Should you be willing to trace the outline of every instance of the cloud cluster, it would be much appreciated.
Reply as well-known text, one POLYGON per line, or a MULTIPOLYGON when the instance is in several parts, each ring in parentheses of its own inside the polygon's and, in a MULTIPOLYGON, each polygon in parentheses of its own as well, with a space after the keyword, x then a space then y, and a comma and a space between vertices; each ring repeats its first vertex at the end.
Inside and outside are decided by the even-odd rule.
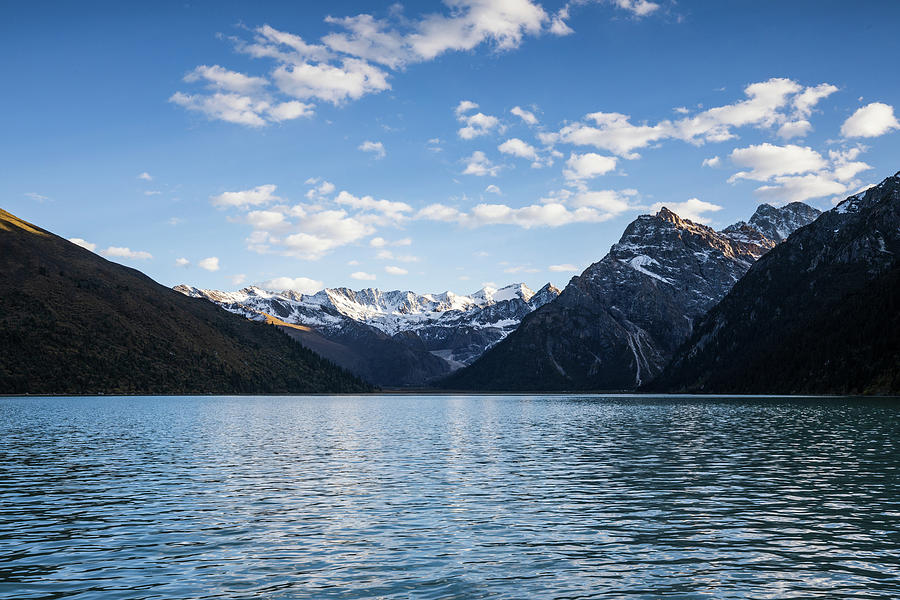
MULTIPOLYGON (((527 0, 444 0, 446 10, 408 18, 399 10, 392 10, 390 19, 379 19, 369 14, 341 17, 327 17, 324 21, 334 29, 316 42, 308 42, 298 35, 263 25, 252 30, 251 39, 231 38, 236 50, 251 57, 275 62, 267 77, 232 71, 219 65, 200 65, 185 75, 184 82, 202 87, 197 93, 176 92, 170 98, 171 102, 214 119, 255 127, 313 115, 317 101, 338 104, 390 89, 389 76, 411 64, 432 60, 446 52, 471 50, 486 43, 499 52, 519 47, 526 35, 540 35, 550 19, 540 4, 527 0)), ((465 125, 462 135, 475 135, 490 124, 488 116, 473 115, 474 123, 465 125)), ((643 0, 615 0, 617 4, 629 10, 648 2, 643 0)))
POLYGON ((783 128, 787 125, 792 137, 810 130, 804 125, 799 125, 812 111, 818 102, 838 89, 834 85, 824 84, 812 87, 804 87, 790 79, 775 78, 748 85, 744 91, 746 99, 730 104, 712 108, 674 120, 665 120, 655 123, 632 123, 630 115, 613 112, 597 112, 586 115, 583 121, 570 124, 556 132, 540 134, 541 140, 548 144, 562 142, 580 146, 592 146, 627 159, 635 159, 640 156, 636 151, 668 139, 676 139, 699 145, 709 142, 719 142, 736 138, 735 128, 748 126, 763 129, 783 128))
POLYGON ((481 203, 466 211, 445 204, 433 203, 416 212, 415 219, 453 223, 469 228, 474 228, 491 225, 513 225, 527 229, 541 227, 557 227, 574 223, 593 223, 606 221, 628 210, 638 208, 627 200, 636 194, 635 190, 614 191, 610 190, 599 191, 581 190, 577 192, 562 190, 554 197, 543 201, 539 204, 517 207, 496 203, 481 203))
POLYGON ((496 130, 503 131, 499 118, 479 112, 470 114, 471 111, 477 109, 480 105, 468 100, 463 100, 457 106, 454 111, 458 121, 464 125, 456 132, 460 138, 467 140, 486 135, 496 130))
POLYGON ((728 179, 732 183, 744 179, 768 183, 756 189, 756 194, 768 201, 775 203, 799 201, 845 193, 860 184, 853 178, 861 172, 873 168, 864 162, 856 160, 864 149, 859 146, 829 151, 827 158, 812 148, 793 145, 781 146, 765 143, 741 148, 735 148, 730 155, 732 163, 747 170, 737 172, 728 179))
POLYGON ((189 110, 201 113, 211 120, 220 120, 255 127, 261 127, 271 123, 285 121, 313 115, 314 105, 294 100, 276 101, 268 90, 268 80, 258 77, 252 77, 226 69, 218 65, 209 66, 201 65, 185 76, 183 81, 205 84, 206 91, 194 94, 175 92, 168 100, 173 103, 189 110))
MULTIPOLYGON (((409 219, 414 209, 406 203, 375 199, 371 196, 356 196, 344 189, 334 195, 336 187, 328 181, 313 178, 306 181, 311 187, 304 196, 313 202, 290 203, 276 195, 276 185, 268 184, 240 191, 227 192, 211 197, 211 203, 218 207, 234 209, 237 213, 228 219, 250 226, 251 232, 246 239, 248 249, 261 254, 271 253, 315 261, 338 247, 358 242, 373 234, 381 227, 400 226, 409 219)), ((409 245, 412 241, 406 238, 391 243, 378 236, 370 241, 372 247, 409 245)))

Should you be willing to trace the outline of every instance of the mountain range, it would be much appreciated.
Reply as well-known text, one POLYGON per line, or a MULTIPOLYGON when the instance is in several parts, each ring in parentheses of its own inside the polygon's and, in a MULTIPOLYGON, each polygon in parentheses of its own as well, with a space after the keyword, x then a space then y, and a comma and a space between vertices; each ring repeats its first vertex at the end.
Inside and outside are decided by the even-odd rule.
POLYGON ((271 292, 251 286, 233 293, 200 289, 184 285, 175 286, 175 290, 192 297, 209 299, 228 311, 259 321, 279 320, 278 326, 303 344, 376 385, 393 387, 422 386, 474 361, 486 350, 514 331, 524 316, 556 298, 560 292, 549 283, 536 292, 521 283, 499 288, 484 288, 470 295, 459 295, 449 291, 437 294, 419 294, 409 291, 383 291, 371 288, 355 291, 345 288, 329 288, 308 296, 291 291, 271 292))
POLYGON ((144 394, 237 393, 359 392, 372 390, 371 386, 295 342, 275 328, 222 311, 210 302, 189 298, 159 284, 138 271, 108 260, 0 209, 0 393, 60 393, 75 394, 140 393, 144 394))
POLYGON ((522 283, 466 295, 330 288, 310 295, 250 287, 231 293, 181 285, 169 290, 136 271, 112 262, 0 210, 0 393, 218 393, 361 392, 372 387, 436 387, 465 390, 566 390, 716 393, 897 393, 900 388, 900 181, 899 173, 823 212, 798 202, 779 207, 761 204, 750 218, 719 230, 684 219, 667 209, 635 218, 605 256, 571 279, 562 291, 548 284, 535 293, 522 283))
POLYGON ((683 219, 664 207, 656 215, 642 215, 632 222, 607 255, 570 281, 558 298, 526 317, 516 331, 485 353, 478 361, 440 382, 444 388, 472 390, 629 390, 649 382, 661 372, 679 346, 691 335, 695 321, 713 307, 757 260, 796 229, 814 220, 821 212, 803 203, 792 203, 780 208, 761 204, 748 222, 739 222, 720 231, 683 219))

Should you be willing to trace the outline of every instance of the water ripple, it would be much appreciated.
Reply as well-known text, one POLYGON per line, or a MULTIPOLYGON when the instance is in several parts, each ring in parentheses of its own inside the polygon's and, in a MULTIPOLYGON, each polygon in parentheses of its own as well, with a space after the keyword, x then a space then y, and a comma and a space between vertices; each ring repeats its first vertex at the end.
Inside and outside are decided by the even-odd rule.
POLYGON ((0 408, 0 598, 161 598, 597 598, 900 598, 900 403, 874 399, 715 399, 572 396, 398 397, 128 398, 1 398, 0 408))

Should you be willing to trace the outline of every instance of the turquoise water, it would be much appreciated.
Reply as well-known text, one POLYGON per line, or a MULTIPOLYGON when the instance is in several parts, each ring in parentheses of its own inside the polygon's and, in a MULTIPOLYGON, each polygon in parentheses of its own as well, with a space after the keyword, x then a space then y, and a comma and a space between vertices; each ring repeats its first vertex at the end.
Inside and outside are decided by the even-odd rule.
POLYGON ((898 598, 900 589, 900 402, 868 399, 718 399, 540 396, 229 397, 209 398, 0 398, 0 598, 593 598, 597 597, 674 598, 898 598))

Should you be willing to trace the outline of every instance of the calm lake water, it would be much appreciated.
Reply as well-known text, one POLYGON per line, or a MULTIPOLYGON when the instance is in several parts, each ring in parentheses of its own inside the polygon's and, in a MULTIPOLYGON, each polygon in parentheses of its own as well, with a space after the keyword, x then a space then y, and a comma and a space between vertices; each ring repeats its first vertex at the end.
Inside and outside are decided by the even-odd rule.
POLYGON ((0 598, 592 598, 596 597, 753 598, 899 598, 900 590, 900 402, 868 399, 720 399, 539 396, 223 397, 211 398, 0 398, 0 598))

